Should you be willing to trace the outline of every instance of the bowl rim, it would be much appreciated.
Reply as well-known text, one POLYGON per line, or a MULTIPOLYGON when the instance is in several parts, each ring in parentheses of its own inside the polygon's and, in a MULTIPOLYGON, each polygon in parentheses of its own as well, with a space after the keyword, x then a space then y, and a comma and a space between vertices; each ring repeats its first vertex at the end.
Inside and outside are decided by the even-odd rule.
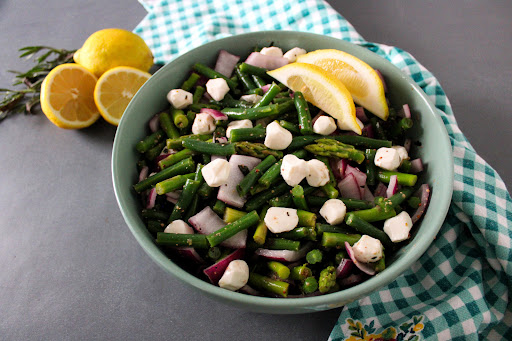
MULTIPOLYGON (((448 211, 453 190, 453 181, 454 175, 451 145, 445 126, 432 101, 411 78, 388 60, 361 46, 341 39, 308 32, 283 31, 263 31, 240 34, 217 39, 192 49, 188 51, 166 64, 150 78, 159 77, 178 60, 185 59, 197 49, 235 39, 265 35, 277 35, 285 38, 300 35, 325 39, 330 39, 357 51, 364 56, 376 56, 396 70, 411 87, 416 96, 420 97, 425 103, 442 133, 439 137, 443 146, 448 149, 448 174, 444 174, 449 178, 448 184, 449 188, 444 189, 450 193, 437 199, 441 201, 442 211, 437 211, 433 221, 436 227, 423 232, 428 235, 415 242, 414 249, 416 250, 413 257, 400 257, 393 262, 393 269, 389 268, 384 271, 353 287, 325 295, 286 299, 256 296, 226 290, 203 280, 191 274, 169 259, 148 236, 147 232, 140 229, 136 223, 140 218, 137 214, 126 209, 127 202, 124 196, 127 189, 121 187, 119 179, 120 170, 116 161, 120 152, 121 144, 119 136, 123 130, 124 125, 128 115, 123 115, 120 122, 114 139, 111 162, 112 178, 115 195, 119 208, 126 223, 137 241, 150 258, 165 270, 182 281, 216 298, 229 301, 240 305, 280 309, 301 308, 310 308, 314 306, 330 306, 319 310, 339 307, 338 302, 348 302, 361 298, 390 283, 398 277, 424 254, 433 241, 440 229, 448 211)), ((138 100, 138 96, 149 84, 151 79, 141 87, 129 104, 125 112, 129 112, 138 100)))

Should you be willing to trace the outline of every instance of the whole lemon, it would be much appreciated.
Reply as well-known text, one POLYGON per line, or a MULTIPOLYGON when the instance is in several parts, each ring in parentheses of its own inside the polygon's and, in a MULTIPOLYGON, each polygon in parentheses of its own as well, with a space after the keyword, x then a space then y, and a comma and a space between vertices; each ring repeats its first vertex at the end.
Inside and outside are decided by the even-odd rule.
POLYGON ((76 63, 86 68, 99 77, 106 71, 114 67, 121 66, 130 66, 141 70, 147 72, 153 64, 153 56, 151 51, 142 38, 132 32, 122 29, 111 28, 98 31, 89 36, 80 49, 75 52, 73 58, 76 63))

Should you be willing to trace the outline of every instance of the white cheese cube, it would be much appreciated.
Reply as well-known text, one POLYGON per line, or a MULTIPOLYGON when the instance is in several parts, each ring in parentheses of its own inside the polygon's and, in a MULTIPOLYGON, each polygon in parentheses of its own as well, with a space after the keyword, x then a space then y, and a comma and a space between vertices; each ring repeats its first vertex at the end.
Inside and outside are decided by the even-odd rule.
POLYGON ((244 260, 234 260, 230 262, 221 278, 218 283, 220 287, 228 290, 235 291, 241 288, 247 284, 249 276, 249 268, 247 264, 244 260))
POLYGON ((229 178, 230 172, 230 165, 228 161, 224 159, 217 159, 205 165, 202 169, 202 174, 207 184, 211 187, 218 187, 223 185, 227 183, 229 178))
POLYGON ((331 225, 341 224, 344 220, 346 212, 346 205, 341 200, 337 199, 329 199, 324 203, 319 212, 322 217, 331 225))
POLYGON ((281 207, 270 207, 267 211, 265 216, 264 221, 268 229, 273 233, 278 233, 287 232, 293 230, 297 226, 299 221, 296 209, 281 207))
POLYGON ((292 187, 298 185, 308 174, 308 168, 307 164, 305 160, 299 158, 292 154, 288 154, 283 157, 280 172, 281 175, 287 184, 292 187))
POLYGON ((228 139, 229 139, 231 135, 231 131, 234 129, 247 128, 253 128, 253 126, 252 121, 248 119, 243 119, 245 120, 236 120, 229 123, 226 130, 226 135, 228 139))
POLYGON ((401 163, 405 160, 409 160, 409 156, 407 151, 405 147, 401 146, 394 146, 390 147, 396 150, 397 150, 400 158, 401 163))
POLYGON ((375 262, 379 260, 383 257, 383 247, 381 242, 377 239, 367 235, 363 235, 352 247, 354 253, 354 257, 359 261, 363 263, 371 263, 375 262))
POLYGON ((318 117, 313 125, 313 131, 318 134, 323 135, 329 135, 333 133, 336 129, 337 127, 335 121, 332 117, 323 115, 319 117, 318 117))
POLYGON ((167 95, 167 100, 171 103, 174 108, 178 109, 182 109, 193 103, 193 94, 187 91, 180 89, 172 89, 167 95))
POLYGON ((285 58, 291 63, 296 61, 297 57, 300 55, 306 54, 306 50, 298 47, 294 47, 285 53, 283 56, 285 58))
POLYGON ((182 220, 174 220, 165 228, 164 233, 188 234, 193 234, 194 230, 187 223, 182 220))
POLYGON ((206 84, 206 89, 208 93, 213 99, 217 101, 221 101, 229 91, 230 90, 228 85, 225 79, 221 78, 216 78, 214 79, 210 79, 206 84))
POLYGON ((264 143, 267 147, 272 149, 279 150, 283 150, 287 148, 290 144, 292 142, 293 136, 291 132, 281 126, 278 122, 275 121, 266 126, 266 135, 264 143))
POLYGON ((195 116, 195 118, 192 127, 192 133, 195 134, 204 134, 213 133, 216 127, 214 118, 209 114, 205 113, 200 113, 195 116))
POLYGON ((240 100, 249 102, 250 103, 257 103, 262 97, 262 96, 255 94, 251 94, 247 95, 244 95, 240 97, 240 100))
POLYGON ((281 49, 281 48, 273 46, 271 47, 265 47, 261 49, 260 53, 264 55, 271 56, 279 57, 283 57, 283 53, 281 49))
POLYGON ((379 167, 391 171, 396 170, 400 165, 401 161, 400 158, 399 153, 396 149, 390 148, 382 147, 377 150, 374 161, 374 164, 379 167))
POLYGON ((325 163, 319 160, 315 159, 310 159, 312 160, 307 161, 308 171, 306 178, 309 185, 315 187, 319 187, 325 185, 330 180, 330 176, 329 171, 325 163))
POLYGON ((409 233, 413 225, 410 215, 404 211, 394 217, 387 219, 384 224, 383 230, 389 237, 392 242, 397 243, 405 240, 409 238, 409 233))

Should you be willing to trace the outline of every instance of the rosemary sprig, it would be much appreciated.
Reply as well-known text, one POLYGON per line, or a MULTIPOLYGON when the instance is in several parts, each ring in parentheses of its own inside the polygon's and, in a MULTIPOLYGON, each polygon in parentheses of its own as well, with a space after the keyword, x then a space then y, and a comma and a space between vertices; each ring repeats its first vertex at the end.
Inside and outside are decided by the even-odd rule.
POLYGON ((14 87, 22 85, 26 88, 18 89, 14 89, 0 88, 0 93, 3 97, 0 103, 0 122, 7 117, 16 113, 34 114, 33 108, 40 103, 40 95, 41 85, 45 77, 52 69, 61 64, 73 62, 73 55, 76 50, 58 49, 46 46, 29 46, 19 49, 20 58, 33 59, 36 65, 29 70, 24 72, 8 70, 16 75, 12 85, 14 87))

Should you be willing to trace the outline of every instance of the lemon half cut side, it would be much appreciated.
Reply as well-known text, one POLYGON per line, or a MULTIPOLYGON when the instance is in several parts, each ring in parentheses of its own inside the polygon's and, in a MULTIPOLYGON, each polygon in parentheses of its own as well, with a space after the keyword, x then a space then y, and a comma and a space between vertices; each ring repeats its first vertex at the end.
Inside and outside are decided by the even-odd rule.
POLYGON ((318 66, 310 64, 295 62, 274 70, 266 72, 272 77, 284 84, 294 91, 298 91, 302 92, 306 100, 334 118, 338 121, 338 126, 355 132, 361 135, 361 129, 356 120, 355 105, 350 93, 341 81, 328 72, 318 66))

